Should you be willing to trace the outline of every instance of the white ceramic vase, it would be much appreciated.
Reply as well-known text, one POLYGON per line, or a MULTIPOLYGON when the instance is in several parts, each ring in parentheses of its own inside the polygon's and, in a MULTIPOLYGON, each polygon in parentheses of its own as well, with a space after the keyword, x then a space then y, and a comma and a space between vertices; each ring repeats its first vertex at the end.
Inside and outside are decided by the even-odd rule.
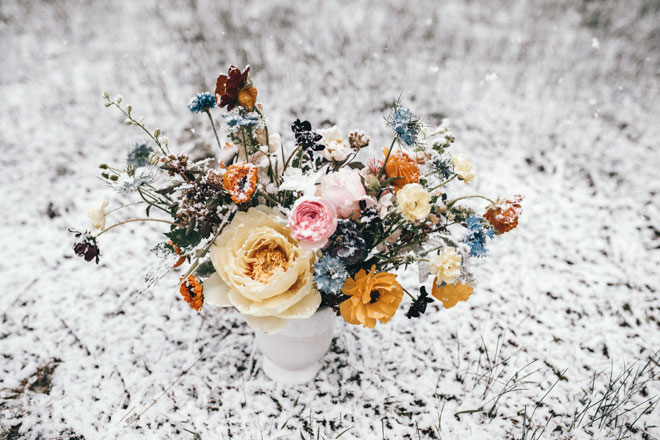
POLYGON ((274 335, 268 335, 260 331, 256 331, 256 340, 257 346, 264 356, 263 367, 265 374, 274 381, 291 384, 300 384, 311 381, 316 376, 322 365, 321 360, 327 352, 333 337, 334 324, 336 316, 329 307, 318 311, 309 318, 300 320, 291 320, 284 328, 274 335))

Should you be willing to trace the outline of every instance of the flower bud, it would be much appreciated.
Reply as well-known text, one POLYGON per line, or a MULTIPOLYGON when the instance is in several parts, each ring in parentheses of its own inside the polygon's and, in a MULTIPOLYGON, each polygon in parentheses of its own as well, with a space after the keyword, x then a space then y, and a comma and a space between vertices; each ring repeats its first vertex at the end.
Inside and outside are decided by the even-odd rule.
POLYGON ((103 106, 108 107, 112 105, 112 104, 111 102, 107 102, 103 104, 105 105, 103 106))
POLYGON ((108 169, 108 165, 106 164, 100 164, 99 167, 101 169, 108 169))
POLYGON ((128 114, 130 114, 132 110, 132 105, 128 104, 127 106, 127 110, 128 114))
POLYGON ((155 138, 158 138, 160 136, 161 132, 162 131, 158 128, 155 129, 153 134, 155 138))
POLYGON ((108 91, 104 91, 103 94, 103 98, 108 99, 109 99, 109 93, 108 91))
POLYGON ((110 180, 115 181, 119 180, 118 179, 118 176, 116 175, 111 175, 110 178, 110 180))
POLYGON ((160 158, 158 154, 159 153, 152 153, 149 158, 149 162, 152 166, 156 166, 159 164, 160 158))
POLYGON ((123 98, 121 95, 117 95, 114 100, 119 104, 119 102, 120 104, 123 98))
POLYGON ((128 126, 132 125, 132 121, 131 120, 127 118, 127 119, 124 120, 124 124, 128 126))
POLYGON ((170 140, 166 137, 164 136, 159 139, 162 145, 163 145, 167 146, 169 141, 170 140))

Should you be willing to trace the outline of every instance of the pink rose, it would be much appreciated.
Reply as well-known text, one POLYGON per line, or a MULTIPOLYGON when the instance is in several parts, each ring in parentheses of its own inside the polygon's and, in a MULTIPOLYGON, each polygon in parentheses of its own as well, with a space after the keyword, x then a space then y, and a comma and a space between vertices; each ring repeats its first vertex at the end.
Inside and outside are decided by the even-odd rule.
POLYGON ((337 216, 334 206, 326 200, 320 197, 306 196, 297 200, 292 209, 289 221, 290 235, 299 241, 299 246, 310 249, 317 249, 324 246, 335 231, 337 226, 337 216))
POLYGON ((320 195, 335 207, 337 214, 340 218, 348 218, 352 216, 359 216, 360 210, 359 201, 364 200, 371 201, 367 196, 358 171, 353 169, 343 168, 336 172, 333 172, 324 176, 320 180, 321 184, 319 190, 320 195))

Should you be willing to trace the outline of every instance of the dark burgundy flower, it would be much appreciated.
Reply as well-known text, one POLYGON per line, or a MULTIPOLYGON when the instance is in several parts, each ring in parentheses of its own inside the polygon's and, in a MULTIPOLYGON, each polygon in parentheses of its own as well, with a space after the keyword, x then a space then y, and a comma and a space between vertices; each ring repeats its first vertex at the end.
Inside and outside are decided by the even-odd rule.
POLYGON ((326 147, 322 144, 318 143, 322 138, 322 135, 312 130, 311 122, 298 119, 290 126, 295 136, 296 142, 304 151, 306 151, 310 158, 312 157, 312 151, 321 151, 326 147))
POLYGON ((420 290, 420 294, 418 296, 413 302, 411 306, 406 315, 409 319, 414 318, 418 318, 426 312, 427 304, 433 302, 433 299, 429 297, 428 293, 423 285, 420 290))
POLYGON ((226 106, 228 111, 232 110, 237 105, 242 105, 249 108, 253 107, 256 100, 257 90, 253 87, 246 87, 250 67, 246 66, 245 70, 242 73, 236 65, 230 65, 227 75, 219 75, 216 82, 216 88, 215 92, 216 100, 221 108, 226 106))
POLYGON ((94 259, 97 265, 99 260, 100 251, 96 242, 96 238, 88 232, 83 233, 75 231, 70 231, 75 233, 76 241, 74 244, 73 249, 76 254, 77 255, 84 258, 86 261, 90 262, 94 259))

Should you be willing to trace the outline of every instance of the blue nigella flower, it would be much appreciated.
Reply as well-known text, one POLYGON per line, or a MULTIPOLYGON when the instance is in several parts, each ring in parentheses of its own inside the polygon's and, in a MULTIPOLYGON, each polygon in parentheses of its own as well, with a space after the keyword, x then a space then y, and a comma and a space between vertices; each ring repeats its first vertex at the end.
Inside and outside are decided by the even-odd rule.
POLYGON ((408 146, 413 146, 417 144, 417 137, 422 127, 418 118, 408 109, 397 105, 387 122, 394 131, 397 138, 402 142, 408 146))
POLYGON ((216 104, 216 100, 213 94, 208 92, 204 92, 196 95, 192 99, 188 105, 189 110, 194 113, 200 113, 214 108, 216 104))
POLYGON ((480 216, 471 215, 466 220, 466 224, 469 230, 469 232, 463 241, 470 246, 470 255, 476 257, 485 257, 487 252, 485 246, 487 238, 493 239, 494 234, 493 230, 485 227, 482 221, 483 220, 480 216))
POLYGON ((316 262, 314 269, 314 280, 318 289, 323 292, 329 294, 337 293, 340 291, 349 275, 344 265, 340 259, 329 255, 325 255, 316 262))
POLYGON ((242 115, 240 112, 230 112, 222 116, 225 120, 228 126, 232 128, 237 128, 255 126, 260 123, 260 115, 255 112, 247 113, 242 115))
POLYGON ((144 143, 138 143, 128 152, 127 159, 127 163, 135 168, 147 166, 150 164, 149 160, 150 156, 154 151, 152 147, 144 143))

